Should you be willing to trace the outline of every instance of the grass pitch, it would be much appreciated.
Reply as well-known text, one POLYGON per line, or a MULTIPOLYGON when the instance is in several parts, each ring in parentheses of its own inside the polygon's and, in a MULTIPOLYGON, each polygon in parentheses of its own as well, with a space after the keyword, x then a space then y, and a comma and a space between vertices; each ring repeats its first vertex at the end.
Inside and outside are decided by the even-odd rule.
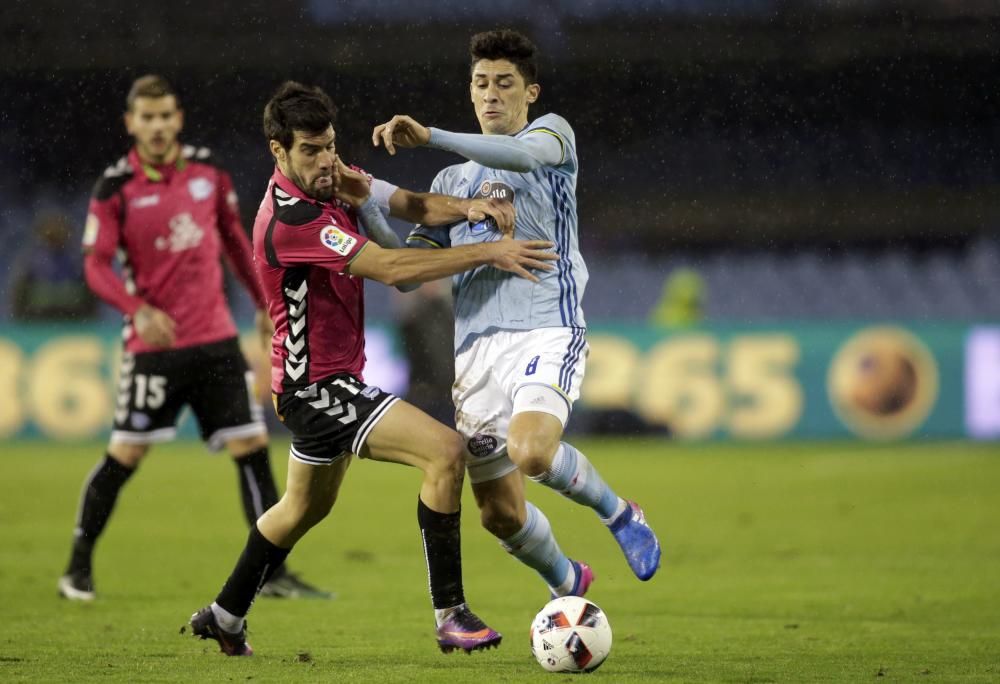
MULTIPOLYGON (((580 441, 581 446, 620 493, 639 500, 664 544, 664 568, 646 585, 634 579, 610 536, 591 513, 534 484, 528 496, 547 513, 565 551, 592 564, 598 577, 589 597, 607 611, 615 636, 611 657, 588 681, 637 682, 1000 681, 1000 450, 997 446, 950 443, 874 446, 853 445, 685 446, 653 441, 580 441)), ((103 451, 102 444, 84 447, 7 443, 0 456, 0 681, 275 681, 416 682, 573 681, 572 676, 545 674, 529 656, 527 627, 547 596, 540 579, 505 554, 479 526, 473 500, 466 496, 464 530, 466 593, 474 609, 506 637, 500 650, 470 655, 437 653, 415 514, 418 474, 398 466, 355 461, 333 515, 302 541, 289 562, 309 580, 338 592, 334 602, 259 599, 249 618, 252 659, 225 659, 211 643, 178 633, 190 614, 213 599, 246 540, 233 467, 227 458, 208 456, 198 443, 158 447, 126 488, 96 555, 95 577, 100 600, 87 606, 57 599, 54 583, 64 567, 81 481, 103 451)), ((284 478, 284 444, 273 447, 279 480, 284 478)))

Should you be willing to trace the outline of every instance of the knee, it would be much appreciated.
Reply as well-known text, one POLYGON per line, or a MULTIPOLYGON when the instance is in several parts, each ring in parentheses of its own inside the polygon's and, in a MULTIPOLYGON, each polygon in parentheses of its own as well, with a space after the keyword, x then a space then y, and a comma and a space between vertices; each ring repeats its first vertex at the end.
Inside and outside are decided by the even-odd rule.
POLYGON ((524 525, 524 516, 520 511, 517 502, 505 500, 492 500, 482 506, 480 513, 480 518, 482 526, 495 537, 501 540, 508 539, 521 530, 524 525))
POLYGON ((108 453, 115 461, 128 468, 135 469, 148 452, 150 447, 146 444, 130 444, 116 443, 109 446, 108 453))
POLYGON ((454 431, 448 430, 448 434, 441 437, 440 442, 440 447, 437 451, 435 457, 430 466, 431 474, 435 479, 455 481, 460 487, 463 481, 465 469, 465 450, 464 441, 460 434, 454 431))
POLYGON ((536 476, 548 471, 560 441, 536 432, 526 431, 509 434, 507 442, 507 453, 513 463, 518 466, 520 471, 529 476, 536 476))
POLYGON ((335 501, 335 497, 310 497, 300 496, 287 491, 277 506, 282 510, 288 524, 292 527, 298 529, 308 529, 318 524, 329 514, 335 501))

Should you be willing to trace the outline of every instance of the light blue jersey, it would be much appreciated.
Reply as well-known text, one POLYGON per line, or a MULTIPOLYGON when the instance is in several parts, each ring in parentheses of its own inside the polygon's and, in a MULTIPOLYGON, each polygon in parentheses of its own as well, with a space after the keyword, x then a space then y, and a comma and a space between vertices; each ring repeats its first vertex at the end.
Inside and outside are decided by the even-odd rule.
MULTIPOLYGON (((479 336, 499 330, 528 330, 545 327, 586 327, 581 304, 589 273, 579 250, 576 196, 578 161, 573 130, 563 117, 548 113, 528 124, 515 138, 528 140, 533 136, 548 136, 558 141, 562 152, 559 162, 522 173, 487 167, 472 161, 447 167, 438 174, 431 187, 432 192, 467 198, 486 197, 513 200, 516 210, 515 239, 553 241, 560 257, 552 271, 532 271, 541 281, 536 283, 490 266, 482 266, 453 277, 455 320, 455 352, 459 352, 479 336)), ((502 236, 491 219, 475 224, 464 221, 442 226, 416 226, 407 239, 407 246, 439 248, 499 240, 502 236)))

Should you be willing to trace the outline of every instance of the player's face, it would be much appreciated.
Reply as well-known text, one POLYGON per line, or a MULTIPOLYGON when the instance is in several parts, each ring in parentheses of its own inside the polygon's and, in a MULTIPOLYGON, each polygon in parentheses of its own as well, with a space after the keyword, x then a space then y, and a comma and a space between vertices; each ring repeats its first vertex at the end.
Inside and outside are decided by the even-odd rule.
POLYGON ((528 106, 536 101, 541 87, 537 84, 527 84, 513 63, 507 60, 484 60, 477 61, 473 67, 470 87, 472 100, 483 134, 509 135, 518 132, 528 123, 528 106))
POLYGON ((133 136, 140 155, 144 159, 155 164, 163 163, 175 155, 178 145, 178 135, 183 125, 183 113, 173 95, 158 97, 135 97, 132 110, 125 113, 125 123, 129 134, 133 136))
POLYGON ((287 168, 282 168, 282 172, 310 197, 323 201, 329 201, 334 195, 334 180, 333 176, 336 162, 335 132, 331 125, 322 134, 313 134, 295 130, 291 148, 287 153, 287 168))

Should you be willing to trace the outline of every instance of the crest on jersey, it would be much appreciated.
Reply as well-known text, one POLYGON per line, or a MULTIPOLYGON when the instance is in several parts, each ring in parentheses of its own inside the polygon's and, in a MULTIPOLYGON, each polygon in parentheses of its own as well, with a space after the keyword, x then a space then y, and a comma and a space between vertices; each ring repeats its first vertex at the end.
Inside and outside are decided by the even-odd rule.
POLYGON ((482 182, 476 197, 484 199, 497 199, 502 201, 513 202, 514 198, 514 191, 510 186, 503 182, 486 180, 482 182))
POLYGON ((213 194, 214 188, 212 182, 208 179, 203 177, 200 177, 189 180, 188 184, 188 188, 192 198, 196 201, 201 201, 207 199, 213 194))
MULTIPOLYGON (((481 183, 474 197, 476 199, 494 199, 512 203, 514 200, 514 190, 507 184, 499 181, 491 180, 486 180, 481 183)), ((498 230, 496 223, 491 217, 487 217, 486 219, 475 224, 470 224, 470 232, 474 235, 480 235, 491 230, 498 230)))
POLYGON ((320 233, 321 241, 323 245, 332 251, 342 256, 347 256, 357 242, 356 238, 349 235, 334 225, 330 225, 322 229, 320 233))

